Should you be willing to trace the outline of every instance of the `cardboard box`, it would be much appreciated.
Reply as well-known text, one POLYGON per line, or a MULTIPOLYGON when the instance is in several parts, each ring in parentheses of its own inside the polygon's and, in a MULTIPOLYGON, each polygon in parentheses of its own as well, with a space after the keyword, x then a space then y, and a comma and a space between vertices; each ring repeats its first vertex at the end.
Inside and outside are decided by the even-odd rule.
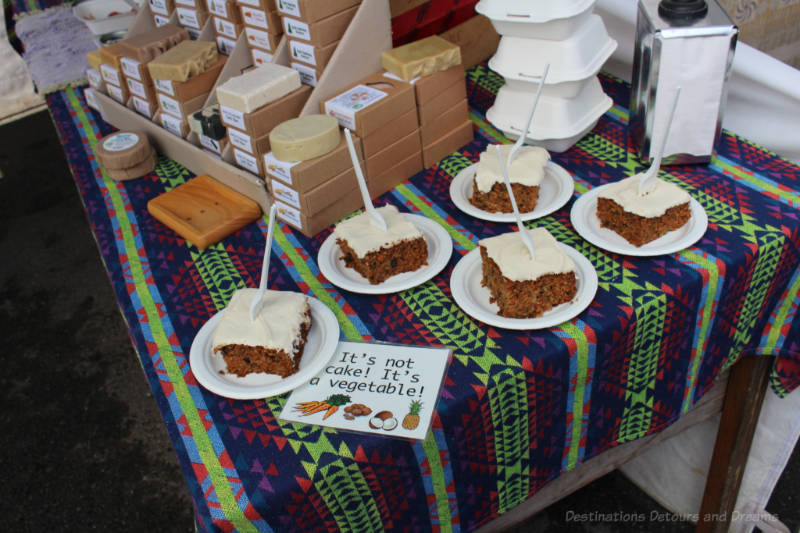
POLYGON ((249 154, 237 148, 233 148, 234 160, 237 166, 246 170, 259 177, 264 177, 263 159, 257 155, 249 154))
POLYGON ((287 37, 306 42, 319 47, 324 46, 340 39, 344 33, 357 10, 357 6, 353 6, 340 12, 315 22, 309 23, 287 16, 283 17, 283 29, 284 33, 287 37))
POLYGON ((369 157, 375 154, 414 131, 418 131, 418 122, 416 109, 411 109, 406 112, 400 117, 388 123, 383 127, 378 129, 362 139, 362 143, 365 155, 369 157))
POLYGON ((228 141, 225 137, 219 140, 213 139, 202 134, 197 134, 198 140, 201 146, 206 150, 218 156, 222 156, 223 153, 228 145, 228 141))
POLYGON ((405 159, 394 165, 379 176, 366 179, 371 198, 376 198, 385 193, 419 172, 424 168, 422 161, 422 157, 420 152, 416 152, 405 159))
POLYGON ((316 87, 324 71, 324 68, 320 69, 312 66, 297 62, 291 62, 290 67, 297 71, 300 75, 301 83, 308 85, 312 87, 316 87))
POLYGON ((438 95, 419 106, 418 107, 419 124, 423 126, 438 120, 440 115, 450 108, 452 104, 466 98, 466 87, 464 82, 457 82, 441 91, 438 95))
POLYGON ((243 30, 243 23, 238 23, 215 16, 212 18, 215 31, 217 36, 223 36, 233 40, 236 40, 243 30))
POLYGON ((239 6, 243 23, 248 26, 262 29, 274 34, 279 34, 283 32, 280 17, 278 11, 268 11, 244 5, 239 6))
POLYGON ((428 168, 439 162, 441 159, 471 142, 474 138, 473 124, 470 119, 463 123, 448 133, 426 146, 423 146, 422 154, 424 167, 428 168))
POLYGON ((497 49, 500 38, 488 18, 481 15, 477 15, 456 26, 451 28, 440 34, 441 37, 455 44, 459 45, 461 49, 462 63, 465 69, 473 66, 493 56, 497 49))
POLYGON ((160 27, 165 25, 171 23, 171 19, 170 16, 165 16, 153 13, 153 20, 154 24, 156 27, 160 27))
POLYGON ((113 66, 103 62, 100 66, 100 71, 102 79, 107 83, 121 88, 125 86, 125 83, 120 69, 118 69, 113 66))
POLYGON ((271 63, 274 57, 272 53, 256 48, 252 48, 250 49, 253 65, 256 67, 267 63, 271 63))
MULTIPOLYGON (((301 210, 275 198, 274 202, 278 207, 277 216, 281 219, 307 236, 311 237, 340 220, 347 215, 363 207, 360 190, 356 188, 340 197, 334 202, 311 216, 304 214, 301 210)), ((422 170, 421 154, 418 152, 411 155, 397 164, 380 176, 373 179, 368 179, 367 183, 371 198, 374 199, 385 193, 422 170)))
POLYGON ((188 135, 190 130, 187 121, 181 118, 159 111, 156 116, 156 121, 167 131, 183 139, 188 135))
POLYGON ((201 10, 185 7, 176 7, 176 9, 178 20, 178 24, 188 29, 192 29, 200 31, 202 29, 209 17, 208 11, 205 10, 205 5, 203 10, 201 10))
POLYGON ((288 39, 289 51, 292 61, 303 63, 311 66, 318 70, 325 68, 338 45, 339 41, 333 42, 321 47, 315 46, 305 42, 288 39))
POLYGON ((234 0, 206 0, 206 5, 210 14, 217 17, 225 19, 233 23, 242 24, 242 20, 241 11, 234 0))
POLYGON ((404 160, 416 152, 421 152, 421 146, 418 130, 415 129, 409 134, 388 146, 374 155, 366 157, 365 168, 367 178, 380 176, 398 162, 404 160))
POLYGON ((149 7, 154 16, 157 14, 167 18, 173 12, 175 8, 175 4, 174 0, 149 0, 149 7))
POLYGON ((147 67, 147 63, 142 63, 130 57, 124 57, 120 59, 122 73, 126 78, 133 79, 145 83, 153 83, 149 73, 149 69, 147 67))
POLYGON ((266 51, 271 52, 275 50, 280 42, 282 34, 274 34, 267 31, 249 26, 245 26, 244 30, 247 40, 248 45, 252 48, 259 48, 266 51))
POLYGON ((235 3, 239 6, 243 5, 252 7, 266 11, 275 11, 277 8, 276 0, 236 0, 235 3))
POLYGON ((364 138, 401 116, 408 111, 416 108, 414 89, 410 84, 402 81, 387 79, 379 72, 363 79, 346 90, 339 93, 321 104, 321 111, 337 118, 342 126, 354 131, 359 137, 364 138))
POLYGON ((86 69, 86 74, 90 87, 100 92, 105 92, 105 83, 99 70, 92 68, 86 69))
MULTIPOLYGON (((298 193, 302 194, 321 185, 334 176, 353 168, 345 139, 343 135, 340 143, 334 150, 320 157, 300 162, 286 162, 278 160, 271 153, 267 153, 264 157, 265 171, 268 177, 277 179, 285 183, 298 193)), ((352 139, 359 161, 363 161, 363 154, 360 139, 353 135, 352 139)))
POLYGON ((454 106, 444 112, 440 115, 438 120, 430 122, 420 127, 420 136, 422 145, 427 146, 456 128, 469 119, 469 112, 467 100, 463 99, 454 106))
POLYGON ((413 83, 417 100, 418 107, 424 105, 439 96, 443 92, 447 92, 455 83, 462 83, 466 89, 465 71, 463 65, 457 65, 445 70, 428 76, 422 77, 413 83))
POLYGON ((232 146, 244 151, 249 154, 255 156, 259 154, 265 154, 270 152, 270 148, 269 133, 263 135, 259 137, 255 138, 233 127, 227 128, 228 138, 232 146))
POLYGON ((179 101, 172 97, 160 92, 157 93, 159 110, 163 113, 169 114, 182 119, 198 110, 203 108, 208 94, 203 94, 186 101, 179 101))
POLYGON ((310 23, 323 19, 348 8, 361 3, 361 0, 327 0, 323 1, 315 0, 281 0, 278 4, 278 10, 282 15, 286 15, 305 22, 310 23))
POLYGON ((125 106, 130 96, 127 86, 119 87, 110 83, 106 83, 106 88, 108 95, 118 102, 125 106))
POLYGON ((158 110, 158 106, 154 102, 146 100, 134 95, 130 98, 129 105, 130 107, 143 116, 147 117, 148 119, 152 119, 158 110))
POLYGON ((101 63, 109 66, 117 71, 121 71, 121 58, 125 56, 125 50, 123 45, 119 41, 112 44, 100 48, 99 54, 101 59, 101 63))
POLYGON ((330 205, 351 193, 355 190, 359 191, 355 171, 352 167, 331 178, 314 188, 304 193, 299 193, 283 182, 275 178, 267 177, 270 192, 274 198, 298 209, 304 215, 311 217, 330 205))
POLYGON ((152 83, 144 83, 134 79, 126 77, 125 80, 130 94, 144 100, 151 102, 156 102, 156 92, 152 83))
POLYGON ((312 237, 324 229, 363 206, 360 190, 355 189, 342 196, 337 200, 315 214, 310 216, 303 214, 300 210, 277 199, 273 200, 277 208, 276 216, 308 237, 312 237))
POLYGON ((223 124, 227 127, 233 127, 248 134, 252 137, 260 137, 268 133, 276 126, 285 121, 298 116, 311 92, 311 88, 307 86, 301 86, 299 89, 250 113, 243 113, 221 105, 220 112, 223 124))
POLYGON ((176 7, 185 7, 201 11, 207 11, 207 8, 205 0, 175 0, 176 7))

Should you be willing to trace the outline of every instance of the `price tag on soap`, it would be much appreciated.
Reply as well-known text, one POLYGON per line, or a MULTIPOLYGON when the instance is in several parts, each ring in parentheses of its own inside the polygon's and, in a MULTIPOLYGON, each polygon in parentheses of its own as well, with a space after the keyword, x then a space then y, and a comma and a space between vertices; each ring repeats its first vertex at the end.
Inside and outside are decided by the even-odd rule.
POLYGON ((360 110, 367 107, 384 98, 389 95, 387 93, 364 85, 358 85, 350 89, 325 102, 324 106, 325 113, 337 119, 343 127, 355 130, 356 126, 355 114, 360 110))
POLYGON ((326 367, 306 384, 294 390, 288 398, 279 417, 283 420, 327 426, 345 430, 412 439, 424 439, 428 431, 438 396, 452 353, 449 348, 348 342, 340 342, 337 351, 326 367))
POLYGON ((236 45, 236 41, 220 35, 218 35, 217 38, 218 51, 225 55, 231 55, 236 45))
POLYGON ((176 100, 164 94, 160 93, 158 95, 159 103, 161 108, 163 112, 169 113, 179 118, 183 117, 182 116, 181 107, 180 103, 176 100))
POLYGON ((170 23, 170 18, 156 14, 153 14, 154 24, 155 22, 156 27, 161 27, 170 23))
POLYGON ((264 155, 264 161, 266 173, 281 180, 290 185, 294 184, 293 183, 291 172, 292 168, 300 162, 288 162, 279 160, 274 156, 272 152, 269 152, 264 155))
POLYGON ((295 62, 291 62, 290 66, 299 73, 301 82, 314 88, 318 83, 316 70, 313 68, 303 64, 295 62))
POLYGON ((253 156, 246 153, 238 149, 234 148, 233 151, 235 160, 239 166, 249 171, 257 176, 260 174, 258 163, 257 159, 253 156))
POLYGON ((300 211, 282 202, 275 200, 276 210, 276 216, 281 219, 293 224, 299 228, 303 228, 302 220, 300 211))
POLYGON ((140 63, 137 61, 128 57, 122 57, 120 60, 123 72, 126 77, 141 81, 141 77, 139 69, 140 63))
POLYGON ((232 126, 241 130, 246 130, 244 118, 244 114, 239 111, 220 104, 219 108, 222 122, 227 126, 232 126))
POLYGON ((265 12, 259 9, 255 9, 244 6, 240 6, 245 24, 251 25, 257 27, 267 30, 269 29, 267 16, 265 12))
POLYGON ((300 42, 291 40, 289 41, 290 47, 290 52, 292 59, 304 62, 316 66, 317 62, 316 61, 314 46, 300 42))
POLYGON ((141 98, 147 99, 147 95, 145 86, 140 82, 136 80, 131 78, 126 78, 127 82, 130 92, 135 95, 141 98))
POLYGON ((154 13, 159 14, 164 16, 168 16, 169 12, 167 6, 167 0, 149 0, 150 9, 154 13))
POLYGON ((102 76, 105 81, 109 83, 117 86, 121 86, 119 78, 119 74, 117 70, 110 66, 106 64, 101 64, 100 69, 102 76))
POLYGON ((218 34, 234 39, 238 37, 236 31, 236 26, 232 23, 226 20, 220 18, 214 17, 215 22, 215 26, 218 34))
POLYGON ((151 108, 149 102, 138 97, 134 95, 133 100, 134 109, 142 115, 148 118, 151 118, 151 111, 150 113, 151 108))
POLYGON ((179 137, 183 138, 183 121, 180 119, 171 115, 161 112, 161 121, 164 128, 168 131, 179 137))
POLYGON ((178 15, 179 23, 184 26, 187 26, 194 29, 199 30, 201 29, 197 10, 185 8, 177 8, 176 10, 178 15))

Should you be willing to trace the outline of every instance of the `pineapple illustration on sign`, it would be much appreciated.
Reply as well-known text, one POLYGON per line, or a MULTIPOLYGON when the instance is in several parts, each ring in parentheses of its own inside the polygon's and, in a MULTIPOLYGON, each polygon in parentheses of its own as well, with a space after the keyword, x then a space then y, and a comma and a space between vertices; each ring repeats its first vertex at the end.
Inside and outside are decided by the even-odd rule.
POLYGON ((419 414, 421 410, 422 406, 422 402, 415 400, 411 402, 409 407, 409 411, 403 419, 402 423, 402 427, 408 430, 413 430, 417 428, 419 424, 420 420, 419 414))

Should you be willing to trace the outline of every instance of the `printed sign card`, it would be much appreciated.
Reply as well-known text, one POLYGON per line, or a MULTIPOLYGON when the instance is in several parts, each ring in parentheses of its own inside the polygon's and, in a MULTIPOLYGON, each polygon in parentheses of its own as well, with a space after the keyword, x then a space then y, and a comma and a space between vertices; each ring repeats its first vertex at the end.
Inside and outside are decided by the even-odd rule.
POLYGON ((425 439, 445 372, 451 357, 451 350, 443 347, 437 348, 402 345, 340 342, 328 365, 308 383, 294 390, 290 395, 279 417, 283 420, 327 426, 345 430, 365 432, 373 434, 414 439, 425 439))

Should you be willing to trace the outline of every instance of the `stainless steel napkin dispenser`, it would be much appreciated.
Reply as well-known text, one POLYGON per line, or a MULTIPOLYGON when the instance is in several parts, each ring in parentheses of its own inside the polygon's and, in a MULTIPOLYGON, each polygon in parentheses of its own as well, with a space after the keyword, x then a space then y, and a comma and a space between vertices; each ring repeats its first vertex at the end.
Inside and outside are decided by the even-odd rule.
POLYGON ((680 164, 709 162, 714 146, 719 138, 729 78, 738 32, 728 15, 715 0, 639 0, 630 107, 629 129, 632 142, 644 162, 650 161, 665 129, 672 100, 677 87, 682 86, 681 97, 661 164, 680 164))

